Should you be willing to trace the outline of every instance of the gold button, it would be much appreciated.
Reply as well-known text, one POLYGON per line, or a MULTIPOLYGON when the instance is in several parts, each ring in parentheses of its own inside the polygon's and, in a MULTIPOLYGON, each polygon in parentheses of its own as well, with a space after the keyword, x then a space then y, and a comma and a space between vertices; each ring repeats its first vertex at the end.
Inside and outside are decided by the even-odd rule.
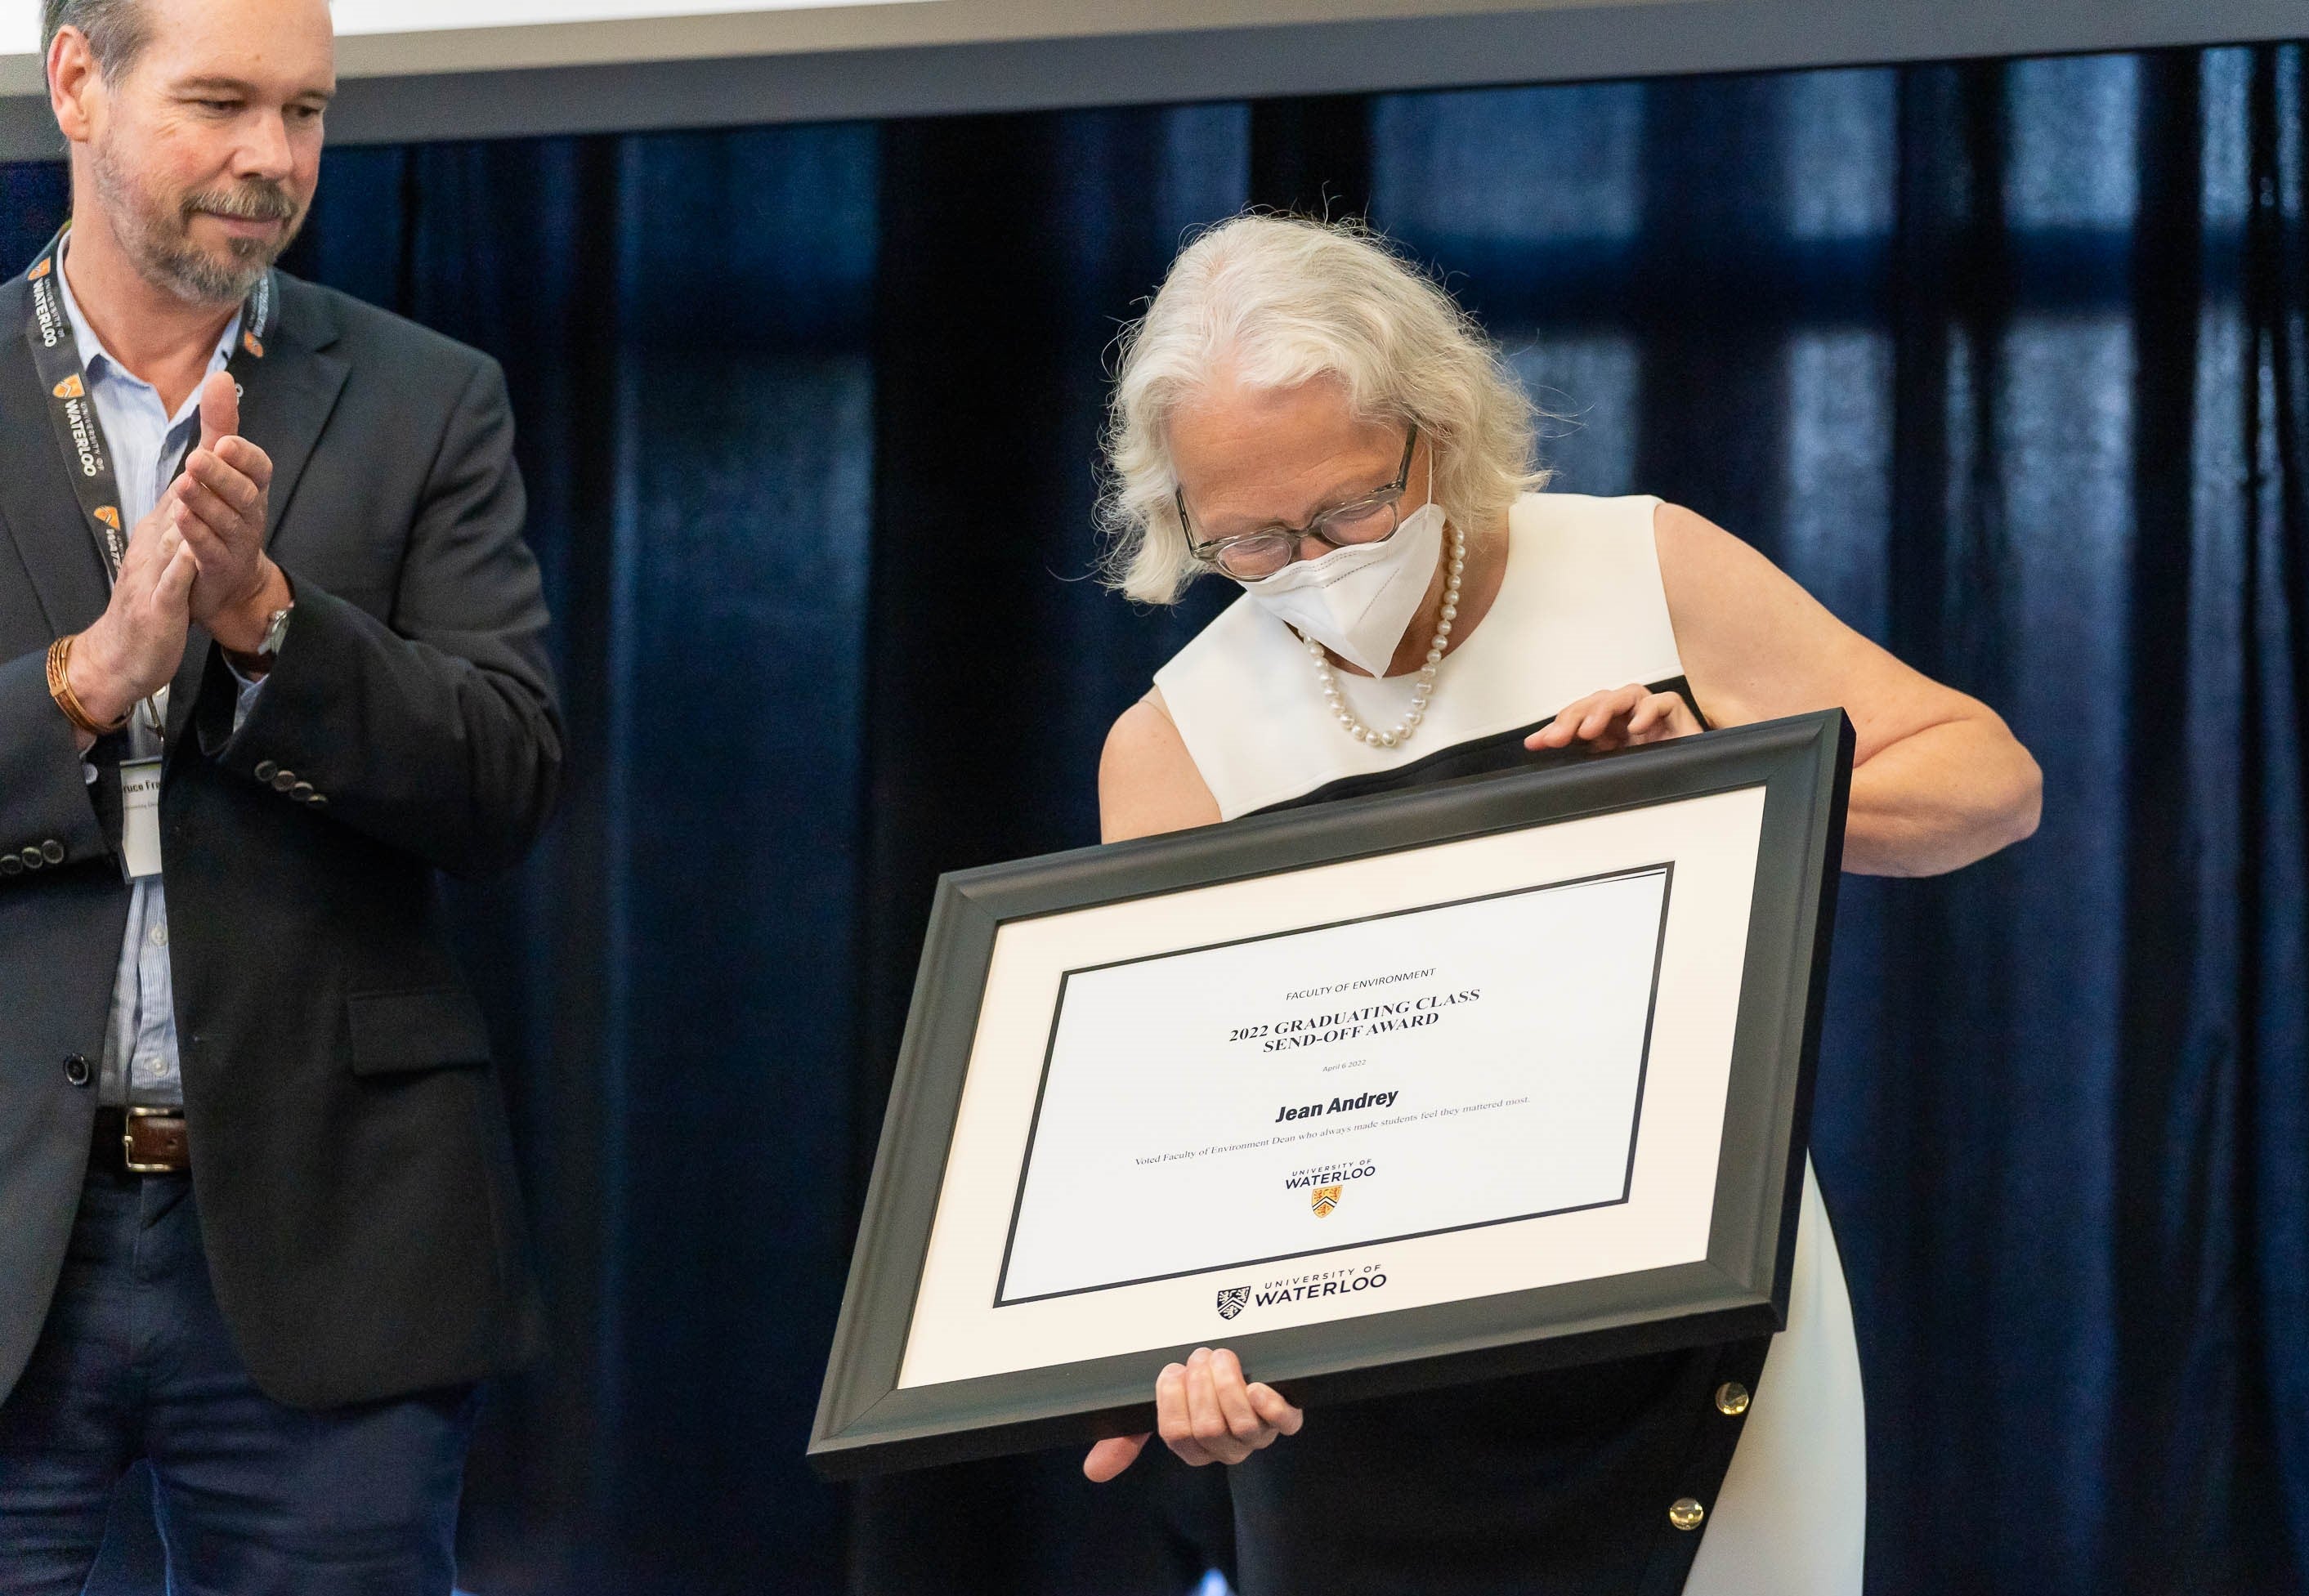
POLYGON ((1720 1412, 1730 1417, 1739 1417, 1748 1410, 1751 1400, 1751 1393, 1744 1385, 1737 1382, 1728 1382, 1719 1386, 1715 1395, 1715 1403, 1720 1412))
POLYGON ((288 793, 294 786, 298 779, 292 772, 277 769, 270 781, 270 784, 277 792, 288 793))
POLYGON ((1704 1519, 1707 1509, 1695 1498, 1684 1497, 1677 1500, 1671 1505, 1668 1514, 1672 1525, 1680 1531, 1689 1531, 1697 1528, 1704 1519))

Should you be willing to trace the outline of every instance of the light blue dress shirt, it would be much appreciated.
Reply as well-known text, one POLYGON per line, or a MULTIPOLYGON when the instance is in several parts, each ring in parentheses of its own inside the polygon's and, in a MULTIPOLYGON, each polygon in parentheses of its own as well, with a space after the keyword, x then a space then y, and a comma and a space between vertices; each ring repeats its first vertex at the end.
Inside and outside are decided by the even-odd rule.
MULTIPOLYGON (((165 889, 161 876, 134 881, 102 1058, 99 1100, 110 1104, 180 1105, 183 1100, 165 889)), ((125 528, 133 530, 151 512, 199 435, 198 387, 173 416, 167 414, 157 389, 131 373, 105 349, 82 315, 65 271, 57 278, 92 401, 113 458, 125 528)), ((129 721, 130 757, 149 757, 160 752, 160 739, 148 728, 141 707, 129 721)), ((224 369, 242 320, 238 313, 229 324, 211 360, 210 373, 224 369)), ((245 717, 259 685, 243 681, 236 720, 245 717)), ((83 771, 93 781, 92 765, 83 771)))

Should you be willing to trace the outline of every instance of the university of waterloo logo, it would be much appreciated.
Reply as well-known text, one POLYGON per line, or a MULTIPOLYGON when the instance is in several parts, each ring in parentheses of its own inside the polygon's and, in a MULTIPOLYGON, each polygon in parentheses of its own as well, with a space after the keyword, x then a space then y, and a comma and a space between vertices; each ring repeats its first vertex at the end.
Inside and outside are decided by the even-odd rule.
POLYGON ((67 400, 82 398, 85 393, 84 385, 80 376, 76 374, 68 376, 55 385, 52 391, 56 398, 67 400))
POLYGON ((1264 1281, 1256 1285, 1224 1288, 1216 1292, 1216 1310, 1222 1319, 1232 1321, 1250 1307, 1265 1308, 1336 1297, 1347 1297, 1387 1287, 1388 1279, 1382 1264, 1370 1262, 1264 1281))
POLYGON ((106 505, 98 506, 93 513, 99 521, 116 531, 122 530, 122 517, 117 506, 106 505))
POLYGON ((51 270, 52 263, 50 257, 45 255, 38 261, 27 273, 28 280, 38 280, 48 276, 51 270))
POLYGON ((241 342, 248 354, 256 358, 263 358, 265 353, 264 345, 252 332, 244 331, 241 342))
POLYGON ((1317 1218, 1327 1218, 1339 1205, 1343 1193, 1343 1186, 1332 1185, 1315 1188, 1311 1195, 1312 1211, 1317 1218))

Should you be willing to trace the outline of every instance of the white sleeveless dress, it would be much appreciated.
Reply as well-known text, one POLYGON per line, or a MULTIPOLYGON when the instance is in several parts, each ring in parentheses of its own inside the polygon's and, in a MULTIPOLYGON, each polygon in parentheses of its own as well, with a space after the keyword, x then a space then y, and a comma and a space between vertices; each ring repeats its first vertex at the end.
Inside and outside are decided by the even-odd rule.
MULTIPOLYGON (((1244 815, 1349 777, 1377 773, 1466 742, 1536 724, 1591 691, 1672 680, 1684 675, 1659 574, 1654 524, 1656 498, 1527 494, 1510 511, 1509 565, 1492 609, 1442 663, 1426 720, 1411 743, 1388 750, 1351 739, 1327 712, 1302 643, 1247 597, 1232 605, 1155 675, 1163 702, 1224 819, 1244 815)), ((1786 1330, 1775 1338, 1729 1471, 1684 1589, 1688 1596, 1856 1596, 1862 1587, 1865 1508, 1864 1410, 1850 1303, 1830 1225, 1808 1163, 1786 1330)), ((1343 693, 1368 725, 1393 724, 1409 706, 1412 677, 1373 679, 1339 672, 1343 693)))

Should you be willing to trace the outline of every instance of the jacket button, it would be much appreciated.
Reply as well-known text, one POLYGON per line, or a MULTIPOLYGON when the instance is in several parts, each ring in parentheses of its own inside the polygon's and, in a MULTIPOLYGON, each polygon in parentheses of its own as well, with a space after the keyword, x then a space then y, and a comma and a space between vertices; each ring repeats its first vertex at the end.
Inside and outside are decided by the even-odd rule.
POLYGON ((1677 1499, 1667 1511, 1670 1522, 1676 1530, 1688 1531, 1698 1528, 1707 1515, 1704 1506, 1695 1499, 1688 1497, 1677 1499))
POLYGON ((254 773, 255 779, 261 782, 270 782, 278 770, 277 763, 268 759, 261 762, 255 767, 254 773))
POLYGON ((289 795, 295 800, 301 803, 309 802, 315 795, 311 783, 300 781, 295 783, 289 795))
POLYGON ((64 1074, 68 1083, 75 1088, 86 1088, 90 1083, 92 1075, 90 1063, 83 1055, 74 1053, 66 1056, 63 1062, 64 1074))
POLYGON ((309 807, 316 809, 324 808, 328 801, 325 796, 316 792, 307 800, 309 807))
POLYGON ((1719 1386, 1715 1395, 1715 1404, 1720 1412, 1728 1417, 1739 1417, 1744 1414, 1751 1405, 1751 1394, 1745 1385, 1738 1382, 1728 1382, 1719 1386))
POLYGON ((41 844, 41 852, 47 863, 53 865, 64 862, 67 852, 61 843, 54 840, 48 840, 41 844))
POLYGON ((36 845, 25 847, 18 856, 26 868, 37 870, 44 865, 46 861, 41 849, 36 845))
POLYGON ((297 780, 293 773, 288 770, 277 769, 270 779, 270 783, 276 791, 286 793, 293 788, 297 780))
POLYGON ((0 853, 0 877, 11 877, 22 874, 24 867, 22 861, 13 853, 0 853))

